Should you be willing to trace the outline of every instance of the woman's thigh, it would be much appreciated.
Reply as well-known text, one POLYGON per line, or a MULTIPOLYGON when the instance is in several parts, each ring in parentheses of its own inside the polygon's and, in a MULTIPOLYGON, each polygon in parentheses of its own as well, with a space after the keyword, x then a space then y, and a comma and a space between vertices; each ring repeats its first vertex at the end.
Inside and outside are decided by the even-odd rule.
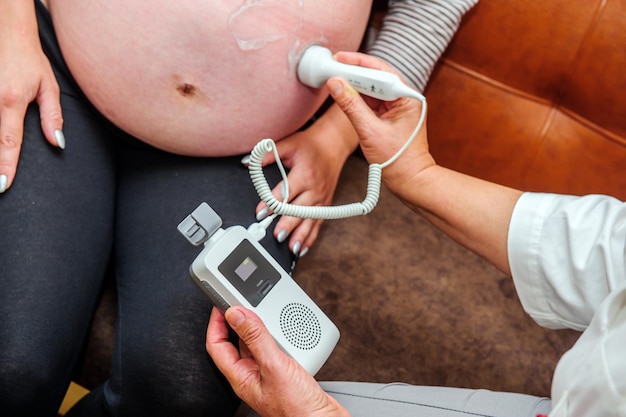
MULTIPOLYGON (((222 218, 224 228, 236 224, 247 226, 255 220, 255 208, 259 200, 248 176, 247 169, 240 164, 240 157, 207 159, 174 156, 138 143, 124 152, 118 199, 115 254, 119 303, 118 337, 113 362, 111 385, 120 397, 115 400, 120 405, 120 413, 138 408, 152 407, 162 415, 195 415, 194 410, 199 415, 231 415, 239 402, 222 376, 216 371, 205 350, 205 335, 212 303, 192 284, 189 275, 189 266, 201 249, 188 243, 177 231, 177 225, 202 202, 206 201, 222 218)), ((280 246, 269 233, 263 243, 288 271, 293 260, 286 244, 280 246)))
POLYGON ((67 147, 62 151, 49 145, 42 136, 38 108, 32 104, 26 114, 24 137, 16 178, 11 188, 0 196, 0 318, 0 398, 15 399, 16 413, 22 407, 51 407, 61 399, 81 350, 81 346, 95 305, 111 250, 115 183, 109 140, 98 116, 83 108, 84 102, 72 95, 63 94, 61 101, 64 113, 64 129, 67 147), (3 394, 4 389, 13 391, 9 397, 3 394))

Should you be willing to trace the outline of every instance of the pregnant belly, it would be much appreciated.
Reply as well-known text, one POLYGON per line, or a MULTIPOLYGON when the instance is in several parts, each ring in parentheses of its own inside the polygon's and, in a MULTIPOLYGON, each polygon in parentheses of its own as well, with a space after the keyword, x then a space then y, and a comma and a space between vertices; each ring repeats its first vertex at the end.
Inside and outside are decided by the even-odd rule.
POLYGON ((264 136, 279 139, 295 131, 310 118, 327 96, 325 92, 310 89, 300 84, 295 74, 298 59, 307 46, 318 43, 328 46, 332 51, 357 49, 366 26, 372 1, 356 0, 155 0, 148 2, 125 0, 103 0, 88 2, 76 0, 47 0, 58 39, 67 64, 79 85, 98 110, 121 129, 154 146, 175 153, 203 156, 221 156, 247 152, 264 136))

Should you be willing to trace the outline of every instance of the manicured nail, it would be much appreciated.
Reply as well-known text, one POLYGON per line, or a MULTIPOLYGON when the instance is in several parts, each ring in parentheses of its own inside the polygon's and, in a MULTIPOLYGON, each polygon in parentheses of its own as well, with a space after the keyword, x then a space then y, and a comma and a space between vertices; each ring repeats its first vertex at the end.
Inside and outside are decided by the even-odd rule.
POLYGON ((242 158, 240 162, 241 162, 241 164, 246 166, 249 165, 251 157, 251 155, 249 154, 243 157, 242 158))
POLYGON ((298 258, 302 258, 303 257, 308 253, 309 249, 308 247, 304 247, 300 252, 298 256, 300 257, 298 258))
POLYGON ((292 251, 295 256, 299 256, 300 248, 301 250, 301 245, 300 241, 296 241, 293 247, 292 251))
POLYGON ((284 242, 288 235, 288 233, 286 229, 281 229, 278 234, 276 238, 279 243, 280 243, 284 242))
POLYGON ((6 191, 8 182, 6 175, 0 175, 0 193, 4 193, 6 191))
POLYGON ((61 149, 65 149, 65 138, 63 132, 60 130, 55 130, 54 134, 57 144, 57 146, 61 149))
POLYGON ((269 212, 269 208, 266 207, 262 209, 256 214, 256 217, 257 221, 260 221, 264 219, 268 216, 269 212))

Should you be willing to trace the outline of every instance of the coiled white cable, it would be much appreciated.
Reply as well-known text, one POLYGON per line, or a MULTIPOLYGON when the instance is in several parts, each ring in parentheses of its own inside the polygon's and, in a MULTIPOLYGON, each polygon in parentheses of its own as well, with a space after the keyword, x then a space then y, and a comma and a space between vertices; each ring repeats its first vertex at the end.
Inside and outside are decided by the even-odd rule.
POLYGON ((268 138, 262 140, 256 145, 251 153, 248 167, 251 180, 260 198, 275 215, 283 215, 292 217, 314 219, 323 219, 328 220, 345 218, 368 214, 374 209, 378 202, 382 178, 382 169, 396 161, 412 142, 419 132, 424 122, 426 114, 426 100, 420 98, 422 105, 420 117, 416 127, 403 146, 388 160, 381 164, 369 164, 367 190, 365 199, 361 202, 335 206, 304 206, 287 203, 289 196, 289 189, 287 175, 279 156, 275 142, 268 138), (283 201, 279 201, 273 194, 263 172, 262 161, 265 155, 270 151, 274 153, 275 159, 284 183, 283 201))

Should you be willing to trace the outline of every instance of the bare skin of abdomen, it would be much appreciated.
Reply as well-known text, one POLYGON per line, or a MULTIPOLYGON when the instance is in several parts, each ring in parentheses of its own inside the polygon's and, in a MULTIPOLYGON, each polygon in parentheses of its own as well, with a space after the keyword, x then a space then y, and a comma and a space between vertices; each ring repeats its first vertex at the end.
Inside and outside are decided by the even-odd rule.
POLYGON ((308 45, 322 44, 334 50, 357 50, 365 29, 372 1, 355 0, 156 0, 139 2, 130 0, 102 0, 87 2, 76 0, 46 0, 64 57, 75 79, 96 108, 121 129, 154 146, 174 153, 202 156, 220 156, 247 153, 261 139, 267 137, 279 139, 295 131, 307 121, 326 98, 326 92, 311 89, 299 83, 296 76, 297 62, 308 45))

